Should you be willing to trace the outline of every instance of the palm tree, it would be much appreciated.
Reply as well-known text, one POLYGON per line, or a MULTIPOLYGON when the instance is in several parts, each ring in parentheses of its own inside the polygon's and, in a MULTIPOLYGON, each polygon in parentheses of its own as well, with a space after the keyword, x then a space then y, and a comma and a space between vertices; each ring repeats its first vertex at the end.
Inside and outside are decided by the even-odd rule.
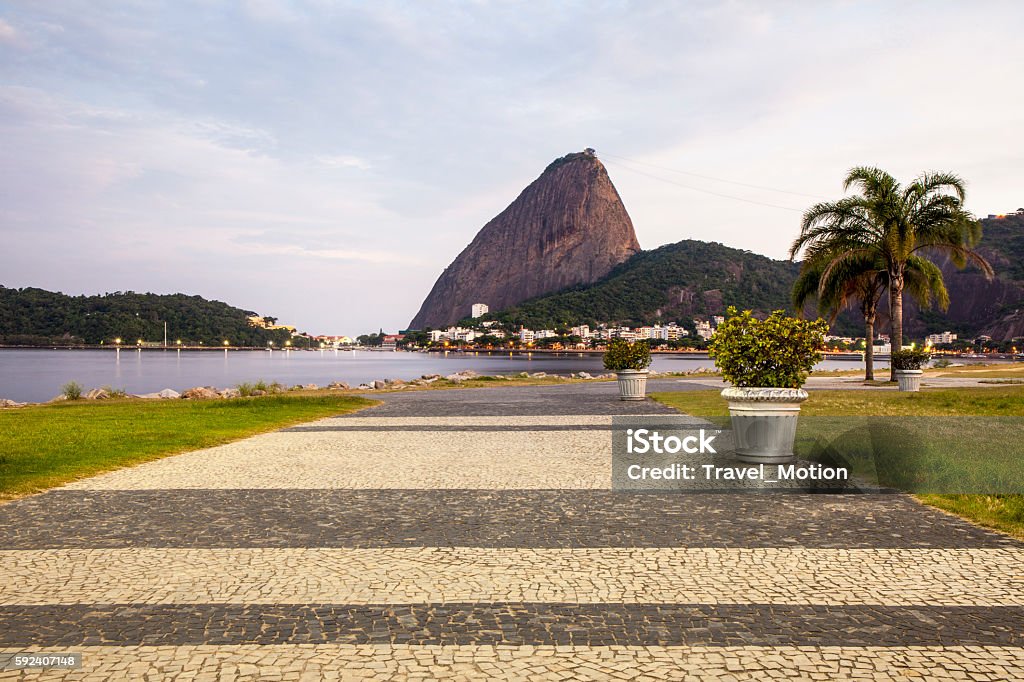
POLYGON ((964 208, 965 182, 953 173, 923 173, 904 188, 890 173, 874 167, 855 167, 849 172, 844 182, 844 191, 856 187, 860 193, 832 202, 822 202, 811 207, 803 216, 800 235, 793 243, 790 254, 793 258, 803 249, 833 253, 832 259, 825 267, 822 276, 828 279, 831 270, 848 261, 864 258, 876 260, 884 266, 889 294, 891 325, 891 345, 894 350, 901 348, 903 340, 903 293, 907 286, 907 272, 910 263, 928 262, 931 253, 945 253, 958 268, 973 262, 989 279, 993 273, 991 265, 973 249, 981 235, 980 223, 964 208))
MULTIPOLYGON (((817 298, 819 311, 828 314, 830 324, 834 322, 840 312, 856 301, 865 322, 865 381, 874 380, 873 355, 874 328, 878 305, 887 288, 888 274, 883 262, 866 256, 843 259, 836 262, 837 253, 828 251, 826 242, 810 250, 793 288, 792 297, 799 315, 812 298, 817 298)), ((908 261, 904 288, 921 307, 928 307, 934 303, 944 310, 948 308, 949 299, 939 266, 915 255, 908 261)))
POLYGON ((886 288, 886 278, 883 272, 876 268, 869 262, 845 263, 843 268, 833 268, 826 279, 823 275, 833 258, 813 257, 804 261, 800 274, 793 286, 792 299, 798 315, 802 315, 807 303, 812 299, 817 299, 819 312, 827 314, 830 324, 834 323, 840 312, 854 301, 858 302, 865 324, 865 381, 873 380, 873 351, 874 327, 878 304, 886 288))

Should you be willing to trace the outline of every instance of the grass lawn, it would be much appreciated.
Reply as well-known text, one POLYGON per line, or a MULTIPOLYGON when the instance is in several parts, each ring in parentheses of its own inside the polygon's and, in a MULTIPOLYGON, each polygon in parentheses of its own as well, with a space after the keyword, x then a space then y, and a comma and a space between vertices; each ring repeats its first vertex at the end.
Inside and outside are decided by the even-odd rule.
MULTIPOLYGON (((811 391, 811 397, 803 406, 801 415, 825 417, 862 417, 869 416, 924 417, 935 416, 996 418, 991 424, 1001 424, 1010 438, 1002 461, 1016 477, 1021 465, 1021 445, 1016 433, 1007 430, 1015 427, 1016 421, 999 421, 998 417, 1024 417, 1024 385, 986 388, 927 389, 919 393, 901 393, 893 391, 847 390, 811 391)), ((979 524, 999 530, 1024 539, 1024 495, 980 495, 918 494, 916 498, 925 503, 950 512, 979 524)), ((682 412, 697 416, 720 417, 728 414, 727 406, 717 390, 655 393, 651 397, 682 412)), ((951 464, 948 460, 942 464, 956 473, 956 466, 981 467, 981 462, 961 459, 951 464)), ((971 433, 949 435, 950 439, 971 438, 971 433)), ((970 452, 969 446, 955 449, 961 452, 970 452)), ((997 460, 990 457, 984 464, 991 464, 997 460)))
MULTIPOLYGON (((1005 387, 979 388, 927 389, 917 393, 902 393, 897 391, 849 390, 810 390, 810 399, 802 405, 801 415, 818 416, 1009 416, 1024 417, 1024 387, 1014 385, 1005 387)), ((728 416, 727 404, 717 390, 695 391, 652 393, 652 398, 685 413, 700 416, 728 416)))
POLYGON ((934 368, 926 370, 926 376, 942 376, 987 379, 988 378, 1024 378, 1024 363, 1001 363, 978 365, 967 365, 960 367, 934 368))
POLYGON ((283 395, 225 400, 172 400, 152 401, 128 400, 68 402, 0 411, 0 500, 28 494, 101 472, 132 465, 185 451, 208 447, 302 422, 353 411, 376 403, 355 396, 311 394, 307 395, 283 395))

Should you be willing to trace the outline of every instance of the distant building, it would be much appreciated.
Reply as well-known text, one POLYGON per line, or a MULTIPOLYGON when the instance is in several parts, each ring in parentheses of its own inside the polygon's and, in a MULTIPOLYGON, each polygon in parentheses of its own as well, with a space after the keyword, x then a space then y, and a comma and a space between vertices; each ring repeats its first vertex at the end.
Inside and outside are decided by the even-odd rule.
POLYGON ((481 317, 489 312, 489 305, 482 303, 474 303, 471 308, 471 314, 472 318, 477 318, 481 317))
POLYGON ((581 326, 572 327, 571 331, 571 335, 580 337, 582 339, 586 339, 590 338, 591 334, 590 329, 588 325, 579 325, 581 326))
POLYGON ((519 331, 519 339, 520 343, 526 344, 533 343, 535 338, 535 334, 532 330, 521 328, 519 331))
POLYGON ((696 328, 696 334, 703 339, 706 340, 710 339, 713 335, 713 331, 710 322, 708 321, 694 319, 693 321, 696 328))
POLYGON ((326 346, 334 347, 336 348, 340 346, 353 345, 356 341, 350 337, 343 335, 322 335, 314 337, 314 340, 326 346))
POLYGON ((659 339, 669 341, 676 340, 683 336, 689 336, 689 331, 673 323, 666 326, 658 326, 651 328, 649 334, 646 338, 655 339, 659 339))
POLYGON ((250 326, 267 329, 268 330, 286 330, 293 334, 297 331, 295 326, 290 325, 276 324, 276 318, 266 317, 268 318, 261 317, 257 315, 247 317, 250 326))
POLYGON ((957 334, 947 331, 937 334, 931 334, 926 337, 926 345, 930 346, 934 346, 946 344, 951 344, 957 340, 957 334))
POLYGON ((382 350, 396 350, 398 342, 404 338, 404 335, 400 334, 393 334, 391 335, 384 335, 381 346, 382 350))

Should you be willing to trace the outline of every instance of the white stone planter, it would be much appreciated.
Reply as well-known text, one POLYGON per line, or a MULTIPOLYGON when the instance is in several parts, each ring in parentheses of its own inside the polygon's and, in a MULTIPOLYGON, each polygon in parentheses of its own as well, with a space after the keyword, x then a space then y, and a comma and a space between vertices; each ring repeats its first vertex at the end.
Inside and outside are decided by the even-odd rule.
POLYGON ((808 398, 807 392, 802 389, 749 387, 745 388, 729 387, 720 393, 728 402, 732 425, 736 440, 736 456, 740 461, 754 463, 786 463, 796 460, 793 450, 800 404, 808 398))
POLYGON ((919 369, 915 370, 901 370, 897 369, 895 372, 898 384, 898 390, 902 392, 916 392, 920 391, 921 382, 923 371, 919 369))
POLYGON ((648 369, 642 370, 624 370, 616 372, 620 394, 620 400, 640 401, 645 398, 648 369))

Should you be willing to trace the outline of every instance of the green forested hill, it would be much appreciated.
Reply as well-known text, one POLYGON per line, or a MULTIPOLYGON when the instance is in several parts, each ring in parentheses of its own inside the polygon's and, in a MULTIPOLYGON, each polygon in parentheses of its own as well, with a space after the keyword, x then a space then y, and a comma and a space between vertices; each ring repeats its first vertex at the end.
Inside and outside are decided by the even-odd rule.
POLYGON ((566 324, 613 322, 630 325, 675 321, 688 324, 693 317, 722 314, 729 305, 763 311, 790 308, 790 289, 798 269, 797 265, 715 243, 686 240, 636 254, 595 284, 534 299, 494 315, 496 319, 533 328, 546 328, 566 324))
POLYGON ((138 338, 151 343, 163 340, 163 323, 167 322, 170 343, 180 338, 185 344, 221 345, 225 339, 238 346, 264 346, 271 340, 281 344, 291 336, 284 330, 270 331, 250 326, 247 317, 254 314, 220 302, 182 294, 163 295, 122 292, 93 296, 71 296, 35 288, 14 289, 0 286, 0 343, 14 345, 39 345, 111 342, 118 337, 128 344, 134 344, 138 338))

